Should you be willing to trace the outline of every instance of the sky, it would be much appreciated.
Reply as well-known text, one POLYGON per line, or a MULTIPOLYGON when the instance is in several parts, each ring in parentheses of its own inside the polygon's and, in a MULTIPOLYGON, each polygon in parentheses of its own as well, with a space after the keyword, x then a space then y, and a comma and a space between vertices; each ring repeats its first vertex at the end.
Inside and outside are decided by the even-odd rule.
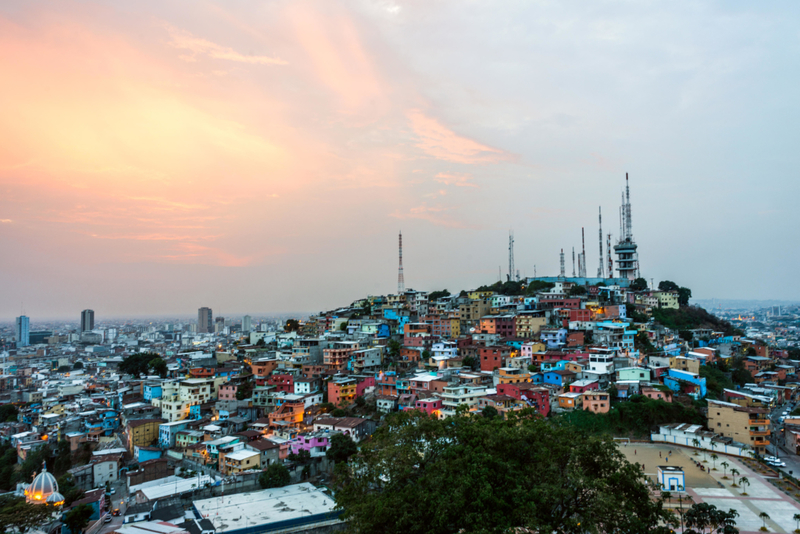
POLYGON ((582 226, 586 231, 587 273, 596 274, 598 263, 598 206, 603 210, 603 232, 618 237, 620 194, 630 174, 633 228, 643 277, 690 287, 697 298, 800 299, 797 200, 800 196, 798 136, 800 61, 797 2, 388 0, 60 2, 0 3, 0 317, 78 318, 81 309, 93 308, 98 317, 196 313, 200 306, 213 307, 215 315, 327 310, 366 296, 397 291, 397 233, 402 230, 406 288, 457 291, 492 283, 508 272, 508 233, 514 231, 516 267, 523 276, 559 274, 559 251, 564 248, 570 275, 572 246, 580 251, 582 226))

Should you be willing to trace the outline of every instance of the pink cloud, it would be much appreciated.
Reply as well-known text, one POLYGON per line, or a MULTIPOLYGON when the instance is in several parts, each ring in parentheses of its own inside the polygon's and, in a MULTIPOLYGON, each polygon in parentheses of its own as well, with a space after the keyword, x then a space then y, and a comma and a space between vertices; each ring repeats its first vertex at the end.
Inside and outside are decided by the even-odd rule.
POLYGON ((477 164, 496 163, 513 159, 513 155, 502 150, 487 146, 465 137, 460 136, 441 124, 437 120, 427 116, 420 109, 414 109, 407 112, 407 117, 419 141, 416 146, 432 157, 453 162, 467 164, 477 164))
POLYGON ((427 221, 438 226, 453 228, 466 228, 471 227, 461 221, 457 220, 450 216, 453 209, 452 207, 431 206, 424 205, 414 207, 403 213, 397 211, 390 216, 400 219, 418 219, 427 221))
POLYGON ((435 177, 436 181, 448 185, 454 185, 460 187, 478 187, 477 184, 471 183, 472 177, 470 174, 462 174, 456 173, 440 172, 435 177))
MULTIPOLYGON (((287 61, 277 58, 267 56, 249 55, 244 55, 236 51, 232 48, 223 46, 204 39, 193 36, 191 33, 168 25, 165 25, 172 39, 169 44, 176 48, 183 50, 189 50, 193 55, 184 55, 180 56, 181 59, 192 62, 196 60, 196 55, 205 55, 211 58, 251 64, 266 65, 288 65, 287 61)), ((214 71, 215 74, 222 71, 214 71)))

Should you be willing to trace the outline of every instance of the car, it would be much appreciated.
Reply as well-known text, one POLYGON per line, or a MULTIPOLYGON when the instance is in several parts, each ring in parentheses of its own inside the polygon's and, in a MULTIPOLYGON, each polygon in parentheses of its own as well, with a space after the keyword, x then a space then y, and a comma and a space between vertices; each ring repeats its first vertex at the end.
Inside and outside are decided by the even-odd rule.
POLYGON ((776 462, 767 462, 768 464, 769 465, 773 467, 786 467, 786 464, 783 462, 778 461, 776 462))
POLYGON ((105 524, 109 523, 113 521, 113 517, 110 515, 106 515, 103 521, 105 524))
POLYGON ((117 508, 113 510, 112 515, 115 516, 120 516, 121 514, 120 509, 117 508))
POLYGON ((109 492, 107 493, 110 495, 114 495, 116 494, 116 490, 115 488, 111 488, 109 492))

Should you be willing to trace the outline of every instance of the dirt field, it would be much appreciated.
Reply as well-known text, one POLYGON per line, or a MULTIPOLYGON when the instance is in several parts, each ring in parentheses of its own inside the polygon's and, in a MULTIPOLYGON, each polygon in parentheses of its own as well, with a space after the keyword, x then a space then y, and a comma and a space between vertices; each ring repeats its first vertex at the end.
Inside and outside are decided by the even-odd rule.
MULTIPOLYGON (((642 464, 645 472, 651 479, 655 481, 657 465, 676 465, 684 468, 687 488, 715 488, 719 487, 716 481, 706 472, 701 471, 695 464, 695 460, 701 461, 705 458, 702 452, 697 456, 692 455, 693 451, 679 447, 672 447, 668 445, 635 443, 625 444, 620 443, 619 449, 627 458, 630 462, 642 464)), ((713 464, 709 457, 709 464, 702 464, 710 469, 713 464)), ((717 469, 721 471, 719 464, 724 458, 719 458, 717 462, 717 469)))

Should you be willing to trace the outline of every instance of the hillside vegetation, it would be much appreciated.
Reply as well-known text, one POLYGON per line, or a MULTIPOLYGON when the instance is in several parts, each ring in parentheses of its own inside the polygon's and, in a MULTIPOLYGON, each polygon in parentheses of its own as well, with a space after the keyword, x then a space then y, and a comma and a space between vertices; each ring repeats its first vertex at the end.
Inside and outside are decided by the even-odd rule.
POLYGON ((671 309, 653 308, 652 313, 654 320, 664 326, 673 330, 683 331, 695 329, 709 329, 722 332, 726 335, 730 335, 741 334, 729 322, 722 320, 711 314, 702 308, 694 306, 683 306, 678 309, 671 309))

